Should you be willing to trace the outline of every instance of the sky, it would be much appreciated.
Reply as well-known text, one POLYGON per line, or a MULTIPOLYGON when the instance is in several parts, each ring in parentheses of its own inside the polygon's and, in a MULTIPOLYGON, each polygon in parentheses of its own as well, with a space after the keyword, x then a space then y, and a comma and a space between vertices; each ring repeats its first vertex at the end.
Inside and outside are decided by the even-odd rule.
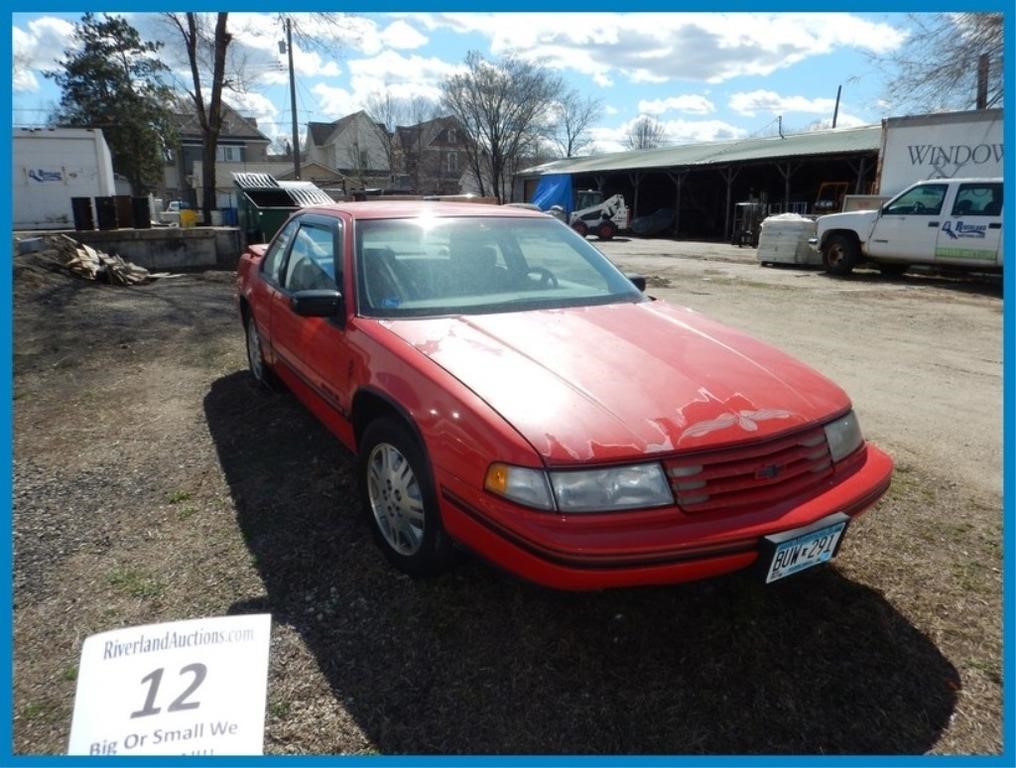
MULTIPOLYGON (((883 117, 899 114, 885 98, 886 69, 877 60, 902 46, 909 33, 906 13, 454 13, 417 12, 344 15, 334 27, 297 13, 296 24, 313 32, 316 45, 294 45, 297 112, 302 142, 308 121, 330 122, 367 106, 369 97, 386 92, 397 98, 420 96, 438 102, 442 80, 462 69, 468 52, 474 50, 491 60, 509 53, 544 63, 581 95, 601 100, 602 109, 590 132, 594 152, 621 151, 629 126, 643 114, 662 122, 668 143, 676 144, 776 134, 780 118, 787 134, 831 125, 838 87, 843 88, 836 125, 843 127, 878 123, 883 117)), ((225 98, 244 115, 253 116, 278 151, 292 131, 287 58, 278 49, 285 32, 275 14, 230 13, 234 52, 243 58, 246 88, 225 98)), ((59 89, 44 75, 73 43, 72 32, 82 13, 16 13, 12 15, 13 52, 12 121, 15 126, 43 124, 59 101, 59 89)), ((189 81, 179 38, 156 13, 123 13, 145 39, 166 41, 161 55, 181 87, 189 81)))

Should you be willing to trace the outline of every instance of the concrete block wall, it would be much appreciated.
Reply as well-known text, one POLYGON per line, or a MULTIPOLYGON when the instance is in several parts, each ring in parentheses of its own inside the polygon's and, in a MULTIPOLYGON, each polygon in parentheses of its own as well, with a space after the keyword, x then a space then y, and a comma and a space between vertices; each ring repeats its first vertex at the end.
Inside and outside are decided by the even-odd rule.
POLYGON ((230 269, 235 267, 244 246, 240 229, 233 227, 208 227, 178 228, 167 228, 102 230, 67 232, 69 236, 92 247, 111 254, 116 254, 138 265, 154 271, 165 271, 216 268, 230 269))

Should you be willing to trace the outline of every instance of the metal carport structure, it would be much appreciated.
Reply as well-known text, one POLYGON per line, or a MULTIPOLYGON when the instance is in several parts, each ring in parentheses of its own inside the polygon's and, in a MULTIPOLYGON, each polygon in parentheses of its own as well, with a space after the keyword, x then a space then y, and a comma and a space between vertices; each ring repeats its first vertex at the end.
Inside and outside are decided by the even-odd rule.
POLYGON ((660 207, 663 200, 674 207, 674 232, 729 237, 733 204, 740 199, 756 198, 766 201, 771 212, 811 212, 800 208, 809 207, 823 181, 847 181, 853 194, 865 194, 875 179, 882 136, 881 124, 776 136, 708 142, 560 160, 525 169, 516 176, 516 195, 527 201, 540 175, 549 173, 573 175, 574 188, 597 188, 607 195, 621 192, 630 201, 633 215, 642 215, 660 207), (688 216, 701 215, 702 225, 689 230, 688 216), (722 209, 722 233, 714 211, 722 209))

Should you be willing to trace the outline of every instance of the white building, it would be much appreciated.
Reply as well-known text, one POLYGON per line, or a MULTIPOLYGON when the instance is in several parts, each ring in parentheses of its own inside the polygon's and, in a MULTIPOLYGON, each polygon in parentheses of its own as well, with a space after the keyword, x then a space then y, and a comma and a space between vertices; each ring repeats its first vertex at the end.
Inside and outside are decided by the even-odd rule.
POLYGON ((100 129, 58 128, 21 129, 13 130, 12 192, 14 229, 73 229, 74 224, 71 197, 113 196, 117 193, 110 151, 100 129))

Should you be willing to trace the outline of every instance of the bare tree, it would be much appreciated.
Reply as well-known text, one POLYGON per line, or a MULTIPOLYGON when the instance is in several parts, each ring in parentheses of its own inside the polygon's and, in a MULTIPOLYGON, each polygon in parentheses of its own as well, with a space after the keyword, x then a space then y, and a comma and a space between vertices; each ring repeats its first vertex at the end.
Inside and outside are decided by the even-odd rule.
POLYGON ((553 122, 553 129, 548 137, 564 157, 569 158, 573 157, 588 147, 592 141, 588 133, 589 127, 599 118, 602 108, 602 101, 592 97, 584 97, 576 90, 568 90, 554 106, 552 110, 553 122))
MULTIPOLYGON (((210 212, 215 206, 216 175, 215 160, 218 141, 223 122, 223 90, 246 92, 248 80, 255 80, 260 70, 243 51, 231 46, 233 35, 227 28, 229 13, 221 12, 216 14, 196 13, 167 13, 163 15, 182 37, 192 81, 186 88, 202 133, 202 208, 205 221, 210 220, 210 212)), ((278 14, 279 22, 291 17, 293 37, 305 48, 327 49, 323 38, 343 28, 351 17, 333 13, 312 13, 308 14, 278 14)))
POLYGON ((202 133, 203 142, 202 161, 202 209, 205 223, 211 220, 211 211, 216 205, 216 151, 223 120, 222 107, 222 93, 225 82, 226 53, 233 36, 227 31, 228 13, 215 13, 214 27, 210 29, 210 21, 205 15, 189 12, 184 14, 172 13, 166 14, 183 38, 191 71, 192 87, 189 91, 202 133), (210 70, 207 101, 202 78, 210 70))
POLYGON ((356 180, 358 188, 366 189, 369 172, 369 159, 367 150, 361 149, 358 142, 354 141, 352 145, 347 148, 347 165, 349 169, 349 176, 356 180))
POLYGON ((490 62, 473 50, 466 57, 467 71, 450 77, 443 83, 443 105, 451 115, 458 119, 469 135, 468 158, 481 195, 487 194, 487 186, 500 203, 510 191, 511 169, 535 138, 546 134, 546 122, 552 106, 561 96, 563 85, 561 79, 542 66, 510 55, 496 62, 490 62))
POLYGON ((440 171, 440 158, 425 151, 428 138, 424 131, 425 124, 439 117, 437 105, 424 97, 417 96, 409 100, 406 119, 408 126, 400 131, 400 150, 401 158, 400 167, 410 178, 413 188, 418 192, 423 191, 426 184, 440 171))
POLYGON ((1003 63, 1003 13, 939 13, 908 16, 913 28, 905 46, 877 61, 896 69, 896 74, 888 83, 887 94, 898 110, 935 111, 946 109, 970 109, 975 107, 979 60, 987 55, 988 71, 986 107, 1002 105, 1004 92, 1003 63))
POLYGON ((390 174, 395 175, 397 161, 397 130, 400 124, 404 122, 409 112, 409 107, 404 101, 393 96, 389 89, 379 92, 375 92, 366 98, 365 110, 376 127, 378 135, 383 146, 390 174))
POLYGON ((638 118, 629 128, 624 140, 625 145, 631 150, 643 150, 655 148, 663 145, 666 140, 666 130, 660 122, 649 116, 643 115, 638 118))

